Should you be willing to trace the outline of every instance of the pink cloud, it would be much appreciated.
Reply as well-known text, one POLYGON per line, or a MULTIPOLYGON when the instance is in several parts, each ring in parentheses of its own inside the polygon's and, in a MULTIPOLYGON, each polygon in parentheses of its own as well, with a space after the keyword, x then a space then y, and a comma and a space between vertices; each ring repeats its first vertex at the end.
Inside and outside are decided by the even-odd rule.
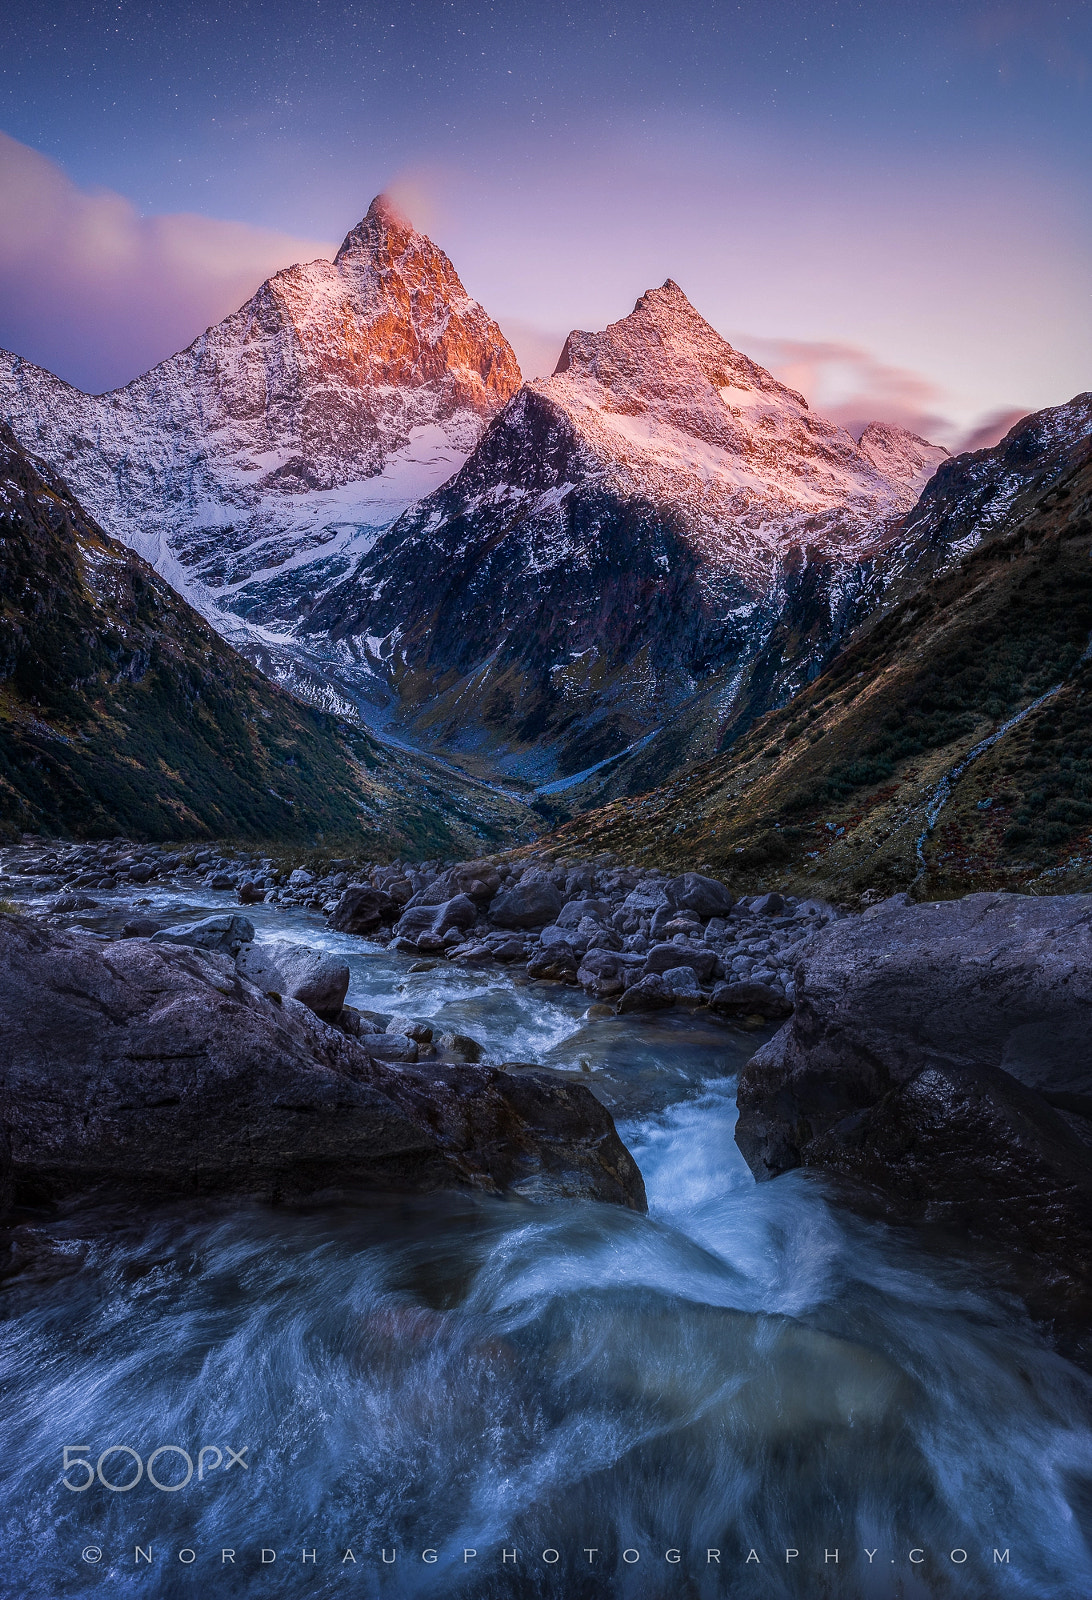
POLYGON ((107 190, 82 191, 48 158, 0 132, 0 342, 90 392, 114 387, 189 343, 202 330, 240 306, 271 273, 294 262, 332 256, 335 246, 267 229, 185 213, 143 217, 125 197, 107 190))

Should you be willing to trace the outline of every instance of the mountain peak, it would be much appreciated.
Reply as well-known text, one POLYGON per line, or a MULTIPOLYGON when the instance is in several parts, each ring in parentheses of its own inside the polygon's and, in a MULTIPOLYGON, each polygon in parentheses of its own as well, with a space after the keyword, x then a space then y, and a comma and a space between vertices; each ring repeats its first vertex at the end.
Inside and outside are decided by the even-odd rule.
POLYGON ((335 265, 347 258, 364 256, 371 257, 384 248, 391 254, 400 254, 411 241, 426 242, 389 195, 381 193, 373 199, 364 218, 345 237, 335 257, 335 265))

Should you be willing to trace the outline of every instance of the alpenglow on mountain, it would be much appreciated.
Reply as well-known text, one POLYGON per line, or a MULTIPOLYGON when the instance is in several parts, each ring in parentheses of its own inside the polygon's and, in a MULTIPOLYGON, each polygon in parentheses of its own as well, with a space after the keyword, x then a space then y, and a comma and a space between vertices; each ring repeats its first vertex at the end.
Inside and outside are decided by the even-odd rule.
POLYGON ((901 429, 872 423, 857 441, 719 336, 670 279, 602 333, 572 332, 552 377, 524 385, 502 331, 466 293, 449 259, 380 197, 331 262, 318 261, 276 273, 242 309, 142 377, 109 395, 86 396, 17 356, 0 353, 0 413, 23 443, 59 470, 106 529, 138 551, 271 677, 333 711, 358 713, 378 733, 545 789, 574 786, 570 802, 659 782, 680 762, 709 753, 816 673, 909 560, 900 525, 945 452, 901 429))
POLYGON ((25 445, 50 461, 107 530, 143 555, 227 636, 291 679, 291 659, 283 662, 276 643, 301 607, 350 570, 355 556, 404 508, 445 481, 463 462, 488 421, 520 386, 519 364, 499 327, 466 292, 450 260, 380 195, 334 258, 292 266, 272 276, 241 309, 133 382, 106 395, 86 395, 12 353, 0 352, 0 414, 25 445))
POLYGON ((630 315, 599 333, 571 333, 552 377, 525 385, 493 422, 460 472, 381 534, 351 577, 322 599, 300 631, 341 649, 346 671, 383 680, 397 694, 396 724, 408 739, 544 784, 566 780, 648 739, 644 786, 685 757, 713 748, 734 720, 765 709, 816 672, 861 613, 902 520, 946 451, 897 428, 872 424, 857 441, 720 337, 671 280, 641 297, 630 315))

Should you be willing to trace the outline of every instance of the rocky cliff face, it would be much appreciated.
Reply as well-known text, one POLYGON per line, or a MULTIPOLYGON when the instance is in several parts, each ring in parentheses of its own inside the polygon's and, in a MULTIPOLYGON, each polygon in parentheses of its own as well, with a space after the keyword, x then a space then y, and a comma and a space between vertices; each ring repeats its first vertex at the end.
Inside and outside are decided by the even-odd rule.
POLYGON ((105 535, 46 464, 30 458, 0 424, 0 836, 21 829, 99 837, 125 831, 146 839, 212 836, 307 842, 318 836, 371 844, 379 853, 467 851, 486 839, 506 842, 528 835, 526 809, 418 760, 384 750, 360 731, 300 703, 272 684, 231 648, 139 556, 105 535))
POLYGON ((399 723, 410 735, 546 784, 596 766, 669 726, 655 748, 663 767, 718 742, 733 719, 765 708, 817 671, 858 613, 858 601, 897 524, 946 452, 900 430, 873 425, 859 443, 719 337, 671 281, 640 298, 632 314, 599 334, 573 332, 551 378, 526 385, 492 424, 459 475, 407 513, 374 543, 350 579, 323 598, 304 627, 311 636, 339 642, 348 660, 392 684, 400 697, 399 723), (754 672, 776 634, 776 660, 754 672))
POLYGON ((379 197, 330 262, 321 260, 289 268, 271 277, 241 309, 181 352, 116 392, 85 395, 15 355, 0 352, 0 414, 23 444, 60 471, 102 526, 138 551, 228 637, 266 652, 264 665, 291 671, 280 638, 300 605, 349 570, 353 559, 400 511, 447 479, 464 460, 486 423, 520 385, 518 365, 499 328, 467 294, 449 258, 379 197))

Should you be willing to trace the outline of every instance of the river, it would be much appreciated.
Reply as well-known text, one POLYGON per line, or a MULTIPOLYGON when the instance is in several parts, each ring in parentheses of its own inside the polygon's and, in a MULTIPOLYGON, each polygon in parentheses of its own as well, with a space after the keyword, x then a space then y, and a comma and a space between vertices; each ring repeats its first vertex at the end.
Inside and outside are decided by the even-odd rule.
MULTIPOLYGON (((687 1016, 586 1020, 583 993, 522 982, 504 969, 462 971, 392 955, 363 940, 329 934, 315 914, 249 907, 259 932, 344 952, 352 967, 351 1004, 440 1021, 485 1043, 490 1059, 535 1062, 578 1075, 608 1102, 648 1186, 648 1216, 589 1202, 545 1205, 455 1194, 287 1210, 218 1203, 133 1211, 79 1211, 33 1226, 50 1251, 7 1285, 1 1367, 4 1476, 0 1592, 28 1600, 81 1596, 334 1596, 492 1600, 692 1597, 1072 1600, 1092 1594, 1092 1384, 1048 1347, 976 1257, 939 1253, 924 1236, 847 1213, 815 1175, 796 1172, 757 1186, 733 1143, 735 1073, 764 1036, 687 1016)), ((153 892, 146 914, 181 918, 232 903, 226 894, 153 892)), ((114 931, 125 915, 108 897, 78 922, 114 931)))

